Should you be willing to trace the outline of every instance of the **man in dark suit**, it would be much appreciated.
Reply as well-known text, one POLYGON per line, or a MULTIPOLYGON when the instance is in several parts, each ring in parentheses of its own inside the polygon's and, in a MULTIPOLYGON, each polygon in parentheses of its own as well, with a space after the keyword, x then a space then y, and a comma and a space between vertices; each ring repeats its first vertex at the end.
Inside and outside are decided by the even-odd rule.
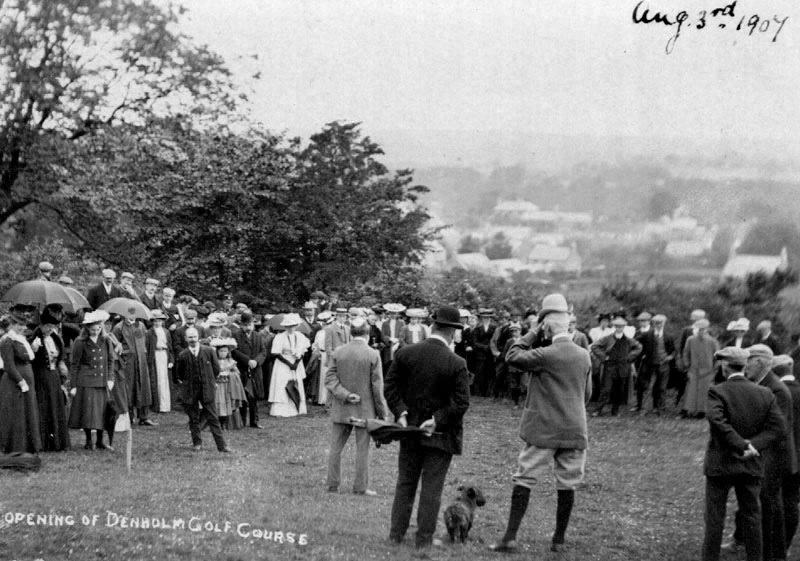
POLYGON ((749 354, 746 350, 728 346, 714 354, 723 364, 723 375, 726 381, 709 389, 707 411, 707 417, 710 427, 710 437, 704 464, 704 473, 706 477, 706 522, 702 561, 718 561, 728 494, 732 486, 735 490, 739 507, 738 518, 744 523, 742 539, 746 548, 748 561, 762 560, 762 532, 759 494, 764 471, 761 453, 784 435, 785 427, 775 396, 769 390, 746 379, 743 372, 749 354))
POLYGON ((156 293, 157 289, 160 284, 158 280, 151 278, 145 279, 144 290, 139 296, 140 301, 149 309, 154 310, 161 307, 161 302, 156 293))
MULTIPOLYGON (((780 355, 774 358, 772 367, 773 371, 790 392, 792 400, 793 425, 788 428, 792 435, 795 447, 795 457, 800 467, 800 384, 794 374, 795 361, 788 355, 780 355)), ((800 513, 797 508, 800 501, 800 473, 792 473, 784 476, 782 486, 782 492, 784 512, 785 542, 788 552, 800 520, 800 513)))
POLYGON ((240 316, 240 329, 231 334, 238 345, 231 353, 237 364, 246 393, 247 403, 242 403, 241 408, 242 423, 247 423, 247 413, 249 409, 249 427, 260 429, 257 405, 257 399, 264 397, 262 366, 266 360, 269 352, 265 345, 265 339, 254 330, 254 318, 248 311, 240 316))
POLYGON ((484 397, 488 396, 489 390, 492 386, 495 376, 495 362, 491 347, 491 341, 498 326, 492 320, 494 309, 480 309, 478 314, 480 319, 479 323, 472 331, 472 344, 475 361, 475 368, 472 394, 484 397))
POLYGON ((550 345, 534 348, 538 333, 530 331, 509 349, 506 359, 510 365, 530 372, 527 396, 520 424, 519 434, 524 443, 518 459, 518 468, 512 479, 514 484, 507 528, 501 540, 489 547, 492 551, 513 552, 517 550, 516 535, 528 507, 531 491, 546 475, 553 464, 555 474, 557 494, 556 525, 551 544, 551 551, 562 551, 574 502, 575 490, 583 480, 588 434, 585 406, 591 397, 591 358, 587 350, 575 344, 569 331, 569 314, 566 300, 559 293, 546 296, 540 314, 542 321, 541 328, 552 341, 550 345))
POLYGON ((774 355, 779 355, 783 353, 783 346, 779 340, 771 330, 772 326, 770 320, 764 320, 758 324, 756 329, 757 335, 756 340, 753 344, 762 344, 768 346, 772 351, 774 355))
POLYGON ((386 418, 388 413, 384 396, 382 366, 379 352, 368 345, 370 326, 363 318, 356 318, 351 321, 350 329, 352 341, 334 351, 331 365, 326 374, 325 383, 326 387, 333 397, 331 410, 332 432, 328 466, 327 484, 329 492, 337 492, 340 484, 341 462, 342 451, 352 431, 355 430, 356 448, 356 469, 352 493, 369 496, 377 496, 376 492, 368 488, 369 480, 369 455, 370 437, 365 428, 359 427, 354 428, 349 419, 353 417, 360 419, 386 418))
POLYGON ((723 347, 730 346, 740 348, 747 348, 751 346, 755 343, 754 337, 749 332, 749 319, 742 317, 735 321, 728 328, 731 334, 723 343, 723 347))
POLYGON ((648 394, 652 395, 653 409, 656 413, 662 410, 664 406, 664 397, 672 362, 675 357, 675 343, 673 338, 664 332, 666 317, 662 314, 658 314, 652 317, 652 324, 648 330, 638 333, 636 338, 642 346, 642 353, 639 358, 640 365, 636 385, 637 398, 636 411, 642 411, 643 402, 648 394))
POLYGON ((216 381, 220 373, 219 363, 215 352, 212 348, 199 345, 199 334, 195 328, 191 328, 186 331, 185 335, 188 347, 178 357, 175 365, 176 377, 183 388, 183 403, 184 409, 189 417, 189 423, 194 451, 200 451, 202 444, 200 425, 202 415, 210 429, 219 452, 230 453, 231 449, 227 447, 216 411, 215 399, 216 387, 216 381))
MULTIPOLYGON (((797 465, 793 437, 793 406, 789 390, 771 370, 774 356, 770 348, 762 344, 757 344, 750 347, 746 370, 747 377, 753 382, 771 391, 781 413, 785 429, 781 437, 764 451, 764 477, 760 491, 760 499, 762 511, 763 559, 785 559, 785 532, 782 496, 782 484, 785 476, 797 472, 797 465)), ((728 543, 724 549, 733 550, 744 541, 744 533, 747 523, 742 519, 741 508, 736 514, 736 526, 732 542, 728 543)))
POLYGON ((95 310, 108 300, 122 296, 122 294, 117 286, 113 284, 116 274, 112 269, 104 269, 102 272, 103 281, 100 283, 90 288, 87 294, 87 299, 90 306, 95 310))
POLYGON ((398 476, 391 516, 390 540, 397 543, 402 541, 409 525, 416 492, 420 479, 422 487, 418 509, 416 544, 420 548, 432 545, 445 480, 453 455, 462 453, 462 419, 469 406, 469 383, 466 362, 449 349, 456 332, 463 328, 458 309, 450 306, 443 306, 435 313, 431 336, 423 342, 401 348, 397 351, 385 381, 385 394, 388 404, 401 426, 415 425, 426 431, 426 436, 401 441, 398 462, 398 476))

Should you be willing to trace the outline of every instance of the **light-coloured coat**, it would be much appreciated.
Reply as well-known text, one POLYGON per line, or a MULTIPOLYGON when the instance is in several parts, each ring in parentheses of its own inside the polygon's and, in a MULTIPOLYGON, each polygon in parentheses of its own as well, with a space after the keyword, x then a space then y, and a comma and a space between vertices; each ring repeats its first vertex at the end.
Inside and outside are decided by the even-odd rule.
POLYGON ((382 366, 379 352, 369 347, 366 340, 361 338, 354 338, 351 342, 336 349, 331 356, 330 366, 325 377, 325 386, 334 396, 330 414, 333 423, 349 423, 350 416, 362 419, 387 418, 388 410, 384 395, 382 366), (351 394, 356 394, 362 399, 356 404, 347 403, 347 397, 351 394))

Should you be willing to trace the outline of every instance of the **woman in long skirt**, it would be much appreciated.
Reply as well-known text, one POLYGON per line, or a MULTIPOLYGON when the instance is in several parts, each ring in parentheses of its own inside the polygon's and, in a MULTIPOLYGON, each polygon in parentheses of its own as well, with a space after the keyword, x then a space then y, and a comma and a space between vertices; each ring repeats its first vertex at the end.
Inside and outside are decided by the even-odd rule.
POLYGON ((34 378, 31 363, 34 358, 34 351, 25 337, 27 329, 27 318, 22 314, 14 312, 0 320, 0 333, 4 333, 0 339, 0 452, 5 454, 19 452, 38 453, 42 447, 39 425, 39 417, 34 378))
POLYGON ((291 313, 285 316, 280 325, 287 330, 276 335, 273 341, 271 352, 276 358, 273 368, 269 394, 269 400, 271 404, 270 416, 288 417, 307 414, 306 399, 303 384, 305 374, 302 358, 311 343, 302 333, 296 331, 296 327, 300 324, 299 314, 291 313), (299 401, 296 405, 287 392, 286 387, 289 380, 294 380, 299 396, 299 401))
POLYGON ((148 369, 150 377, 150 385, 152 397, 151 411, 160 412, 168 412, 171 408, 171 398, 169 378, 169 371, 172 367, 174 361, 172 340, 170 331, 164 327, 164 323, 167 318, 166 314, 159 308, 151 312, 153 325, 146 335, 146 351, 148 359, 148 369))
POLYGON ((103 432, 105 428, 105 416, 109 395, 114 386, 114 373, 113 369, 114 355, 111 340, 103 334, 103 324, 108 314, 101 311, 87 313, 82 323, 83 330, 73 346, 71 358, 70 373, 73 399, 68 426, 72 429, 83 429, 86 437, 85 449, 92 450, 96 448, 113 450, 110 445, 103 444, 103 432), (96 444, 92 443, 91 432, 96 430, 96 444))
POLYGON ((64 451, 70 447, 69 433, 67 423, 65 396, 62 386, 67 386, 68 370, 64 361, 64 343, 56 330, 59 320, 46 308, 40 315, 40 325, 33 336, 40 341, 33 363, 33 367, 36 384, 36 395, 38 403, 40 432, 44 451, 64 451))

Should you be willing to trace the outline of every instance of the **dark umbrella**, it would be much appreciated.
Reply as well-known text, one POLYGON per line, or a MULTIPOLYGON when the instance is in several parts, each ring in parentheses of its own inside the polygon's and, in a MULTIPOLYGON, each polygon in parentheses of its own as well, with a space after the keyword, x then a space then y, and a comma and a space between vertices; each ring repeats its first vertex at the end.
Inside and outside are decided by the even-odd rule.
POLYGON ((116 314, 125 317, 129 317, 132 315, 136 318, 144 320, 151 320, 151 315, 150 310, 140 302, 129 298, 118 297, 107 301, 98 308, 106 311, 110 314, 116 314))
POLYGON ((56 283, 37 279, 19 283, 10 288, 1 300, 18 304, 29 304, 43 307, 49 304, 59 304, 69 311, 74 312, 83 307, 90 308, 87 300, 77 291, 56 283))
POLYGON ((375 442, 377 447, 383 444, 387 444, 393 441, 409 438, 416 438, 426 434, 426 431, 416 426, 411 426, 403 427, 396 423, 374 419, 368 419, 366 420, 352 417, 348 420, 355 426, 366 428, 368 432, 375 442))
POLYGON ((287 394, 290 399, 294 404, 298 411, 300 411, 300 402, 301 398, 299 390, 297 381, 294 379, 292 379, 287 382, 286 386, 286 390, 287 394))
POLYGON ((280 324, 283 320, 286 315, 282 313, 278 313, 268 320, 267 324, 272 331, 285 330, 285 328, 280 326, 280 324))

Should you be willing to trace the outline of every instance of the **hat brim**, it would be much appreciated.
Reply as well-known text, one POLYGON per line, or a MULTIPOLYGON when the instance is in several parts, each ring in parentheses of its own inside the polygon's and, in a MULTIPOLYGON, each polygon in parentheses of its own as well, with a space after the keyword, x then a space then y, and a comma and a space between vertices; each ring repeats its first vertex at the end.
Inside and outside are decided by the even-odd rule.
POLYGON ((540 322, 548 315, 552 313, 569 313, 569 311, 565 309, 555 309, 549 308, 551 309, 544 309, 539 312, 538 317, 538 321, 540 322))
POLYGON ((437 325, 445 327, 450 327, 458 329, 463 329, 464 327, 465 326, 461 323, 457 323, 453 322, 436 320, 434 318, 433 322, 437 325))

